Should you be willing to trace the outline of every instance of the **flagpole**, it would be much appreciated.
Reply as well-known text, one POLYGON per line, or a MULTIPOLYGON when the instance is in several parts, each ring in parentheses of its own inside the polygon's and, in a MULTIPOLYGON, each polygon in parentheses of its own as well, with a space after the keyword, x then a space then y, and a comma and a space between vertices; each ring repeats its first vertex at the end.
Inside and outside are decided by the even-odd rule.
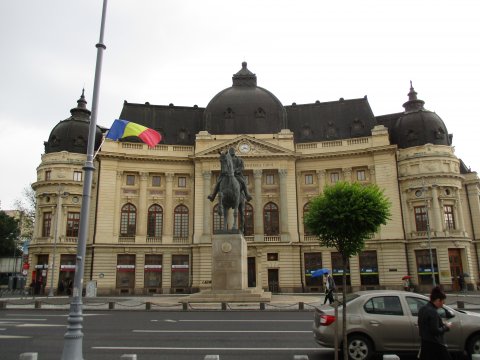
POLYGON ((102 141, 100 145, 95 153, 93 157, 93 159, 95 159, 103 145, 105 143, 106 137, 103 137, 102 141))
POLYGON ((96 128, 97 111, 100 85, 103 54, 106 47, 103 43, 106 13, 107 7, 107 0, 103 0, 103 4, 99 42, 96 44, 97 54, 91 116, 89 128, 86 163, 83 168, 85 175, 83 187, 79 234, 77 247, 76 266, 74 279, 73 292, 68 319, 67 331, 64 336, 64 345, 61 360, 83 360, 83 311, 82 296, 86 246, 89 229, 89 215, 93 174, 95 169, 93 164, 96 128))

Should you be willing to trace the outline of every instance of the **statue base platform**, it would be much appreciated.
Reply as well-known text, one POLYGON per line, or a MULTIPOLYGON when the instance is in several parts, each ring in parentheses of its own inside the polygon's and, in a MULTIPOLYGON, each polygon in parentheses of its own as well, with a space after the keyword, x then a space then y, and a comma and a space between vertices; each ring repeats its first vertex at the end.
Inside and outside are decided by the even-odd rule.
POLYGON ((243 303, 252 302, 271 302, 271 292, 266 292, 262 289, 258 288, 246 288, 248 289, 236 290, 205 290, 182 298, 179 302, 186 303, 191 303, 196 302, 200 303, 217 302, 245 302, 243 303))

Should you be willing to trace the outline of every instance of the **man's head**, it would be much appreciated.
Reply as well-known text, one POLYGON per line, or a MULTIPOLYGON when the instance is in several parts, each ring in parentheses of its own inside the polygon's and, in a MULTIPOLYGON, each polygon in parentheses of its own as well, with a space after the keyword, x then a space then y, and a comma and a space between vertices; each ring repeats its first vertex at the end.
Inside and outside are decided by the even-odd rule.
POLYGON ((430 295, 430 301, 438 308, 442 307, 446 298, 446 294, 444 293, 440 287, 437 286, 433 288, 430 295))
POLYGON ((229 150, 230 155, 233 155, 231 156, 235 155, 235 149, 232 147, 230 147, 229 150))

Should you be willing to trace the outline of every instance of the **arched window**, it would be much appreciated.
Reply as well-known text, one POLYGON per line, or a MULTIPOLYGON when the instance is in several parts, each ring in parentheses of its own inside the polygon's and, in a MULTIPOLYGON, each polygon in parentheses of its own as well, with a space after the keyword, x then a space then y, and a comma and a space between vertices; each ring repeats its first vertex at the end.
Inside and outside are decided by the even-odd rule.
POLYGON ((174 213, 174 237, 177 238, 183 238, 188 237, 189 214, 189 211, 187 207, 183 205, 179 205, 175 208, 174 213))
POLYGON ((279 235, 279 219, 278 206, 272 202, 268 202, 264 207, 264 234, 267 236, 274 236, 279 235))
POLYGON ((244 228, 244 235, 246 236, 250 236, 254 235, 254 211, 252 205, 251 205, 247 203, 245 204, 245 208, 244 221, 245 219, 244 228))
POLYGON ((163 210, 161 206, 157 204, 153 204, 148 210, 147 234, 147 236, 152 237, 161 237, 163 228, 163 210))
POLYGON ((221 216, 218 214, 219 204, 216 204, 213 209, 213 233, 215 234, 219 232, 223 227, 223 216, 221 216))
POLYGON ((310 203, 308 202, 304 205, 303 210, 303 219, 304 231, 304 235, 307 236, 313 235, 310 229, 306 226, 304 220, 305 222, 305 218, 307 211, 308 213, 310 203))
POLYGON ((121 208, 121 213, 120 236, 126 236, 130 237, 135 236, 136 230, 136 207, 132 204, 128 203, 121 208))

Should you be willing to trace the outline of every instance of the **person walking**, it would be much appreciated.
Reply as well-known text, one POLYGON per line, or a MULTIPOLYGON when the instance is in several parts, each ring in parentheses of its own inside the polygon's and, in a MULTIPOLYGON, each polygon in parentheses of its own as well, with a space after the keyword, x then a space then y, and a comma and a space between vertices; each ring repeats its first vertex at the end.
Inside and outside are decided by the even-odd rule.
POLYGON ((329 273, 325 273, 325 294, 324 303, 325 305, 328 299, 330 305, 334 302, 333 292, 335 289, 335 283, 332 277, 329 273))
POLYGON ((418 317, 419 334, 421 339, 421 347, 419 355, 419 360, 428 360, 432 359, 439 360, 451 360, 447 347, 444 340, 444 333, 450 330, 452 323, 450 322, 443 322, 437 310, 443 306, 446 298, 445 293, 437 286, 432 289, 429 302, 419 310, 418 317))

